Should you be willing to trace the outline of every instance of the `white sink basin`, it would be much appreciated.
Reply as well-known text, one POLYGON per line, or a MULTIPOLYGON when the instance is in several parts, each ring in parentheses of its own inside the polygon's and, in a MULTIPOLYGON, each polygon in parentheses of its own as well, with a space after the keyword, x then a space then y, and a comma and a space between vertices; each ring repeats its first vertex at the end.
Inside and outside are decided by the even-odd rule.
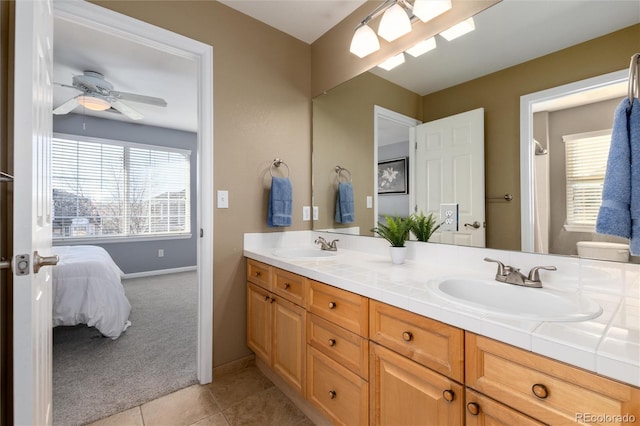
POLYGON ((319 248, 306 248, 288 248, 276 249, 272 252, 275 256, 289 259, 308 260, 314 260, 330 258, 334 257, 338 255, 338 251, 330 251, 322 250, 319 248))
POLYGON ((429 288, 437 295, 449 301, 483 313, 488 313, 495 316, 542 321, 584 321, 598 317, 602 312, 601 305, 578 292, 563 292, 542 288, 531 288, 498 282, 493 280, 485 280, 461 278, 453 279, 436 280, 429 282, 429 288))

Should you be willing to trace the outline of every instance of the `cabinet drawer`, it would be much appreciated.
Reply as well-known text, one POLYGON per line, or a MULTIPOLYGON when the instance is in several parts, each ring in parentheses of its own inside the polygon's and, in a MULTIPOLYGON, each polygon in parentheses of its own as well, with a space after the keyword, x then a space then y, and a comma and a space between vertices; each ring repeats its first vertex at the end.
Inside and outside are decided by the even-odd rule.
POLYGON ((368 409, 369 387, 368 383, 360 377, 343 367, 335 361, 324 355, 308 345, 307 352, 307 399, 329 418, 332 423, 344 425, 368 425, 368 409))
POLYGON ((640 389, 611 380, 590 372, 499 342, 467 332, 466 339, 467 385, 528 415, 548 424, 564 424, 577 422, 588 423, 584 416, 618 416, 622 419, 624 415, 640 418, 640 389))
POLYGON ((515 425, 522 426, 543 426, 544 424, 533 419, 494 400, 467 388, 466 391, 466 426, 482 426, 486 425, 507 426, 511 426, 515 425))
POLYGON ((247 259, 247 265, 246 263, 247 270, 246 272, 248 281, 256 284, 268 290, 271 290, 271 266, 251 259, 247 259))
POLYGON ((307 314, 307 343, 314 348, 328 356, 366 380, 368 380, 368 340, 333 324, 313 314, 307 314))
POLYGON ((455 327, 388 305, 372 300, 370 304, 370 332, 372 340, 397 352, 419 363, 460 382, 464 381, 464 331, 455 327))
POLYGON ((379 345, 373 343, 369 346, 371 350, 370 373, 370 417, 372 425, 441 425, 454 426, 463 424, 464 396, 464 390, 463 386, 448 378, 426 367, 379 345))
POLYGON ((272 275, 272 291, 276 294, 300 306, 306 307, 305 298, 307 291, 308 281, 305 277, 282 270, 277 268, 273 268, 272 275))
POLYGON ((308 310, 313 313, 344 328, 364 337, 368 337, 368 298, 324 284, 314 281, 310 281, 308 303, 308 310))

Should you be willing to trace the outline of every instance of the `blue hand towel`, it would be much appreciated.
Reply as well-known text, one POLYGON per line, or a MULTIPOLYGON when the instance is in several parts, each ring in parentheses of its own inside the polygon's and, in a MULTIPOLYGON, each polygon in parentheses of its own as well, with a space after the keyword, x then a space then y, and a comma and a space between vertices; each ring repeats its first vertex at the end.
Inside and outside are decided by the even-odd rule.
POLYGON ((271 227, 291 226, 292 222, 292 186, 288 177, 272 177, 271 189, 269 199, 268 214, 267 225, 271 227))
POLYGON ((351 182, 339 182, 336 199, 335 220, 338 223, 351 223, 355 221, 354 205, 353 188, 351 182))
POLYGON ((611 143, 604 183, 602 197, 602 202, 596 223, 596 232, 630 239, 630 250, 632 255, 640 254, 640 102, 635 98, 632 104, 626 97, 615 109, 611 143))

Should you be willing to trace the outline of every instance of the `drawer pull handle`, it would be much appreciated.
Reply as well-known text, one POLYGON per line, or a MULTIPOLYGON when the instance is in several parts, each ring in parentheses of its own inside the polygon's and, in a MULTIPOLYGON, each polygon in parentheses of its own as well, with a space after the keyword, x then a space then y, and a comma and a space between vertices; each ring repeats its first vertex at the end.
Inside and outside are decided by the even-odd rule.
POLYGON ((262 272, 259 271, 255 272, 255 276, 258 277, 262 276, 261 275, 261 273, 262 272))
POLYGON ((331 390, 330 389, 329 394, 330 399, 335 399, 337 395, 335 390, 331 390))
POLYGON ((289 283, 285 283, 284 285, 284 289, 287 290, 290 288, 290 284, 289 283))
POLYGON ((470 414, 475 416, 479 414, 480 410, 480 408, 478 404, 474 402, 469 402, 467 405, 467 409, 470 414))
POLYGON ((455 397, 455 393, 451 390, 444 390, 442 394, 443 394, 443 398, 448 402, 452 402, 453 401, 455 397))
POLYGON ((335 302, 329 302, 328 305, 329 309, 335 309, 337 305, 335 302))
POLYGON ((270 303, 272 304, 277 300, 275 298, 271 297, 270 299, 270 303))
POLYGON ((270 298, 270 296, 268 295, 265 296, 265 301, 268 301, 270 298))
POLYGON ((328 340, 328 345, 332 347, 336 345, 336 340, 332 338, 328 340))
POLYGON ((413 339, 413 335, 410 331, 406 331, 402 333, 402 336, 403 340, 408 342, 412 340, 413 339))
POLYGON ((531 389, 533 393, 536 397, 540 399, 544 399, 548 397, 549 392, 546 386, 542 384, 534 384, 531 389))

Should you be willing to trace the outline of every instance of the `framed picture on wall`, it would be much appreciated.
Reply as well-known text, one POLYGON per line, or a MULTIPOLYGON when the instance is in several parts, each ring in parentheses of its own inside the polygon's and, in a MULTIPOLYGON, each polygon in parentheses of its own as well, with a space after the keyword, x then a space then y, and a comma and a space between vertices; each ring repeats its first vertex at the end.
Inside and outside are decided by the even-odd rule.
POLYGON ((405 157, 400 158, 385 160, 378 162, 378 194, 408 194, 408 181, 407 158, 405 157))

